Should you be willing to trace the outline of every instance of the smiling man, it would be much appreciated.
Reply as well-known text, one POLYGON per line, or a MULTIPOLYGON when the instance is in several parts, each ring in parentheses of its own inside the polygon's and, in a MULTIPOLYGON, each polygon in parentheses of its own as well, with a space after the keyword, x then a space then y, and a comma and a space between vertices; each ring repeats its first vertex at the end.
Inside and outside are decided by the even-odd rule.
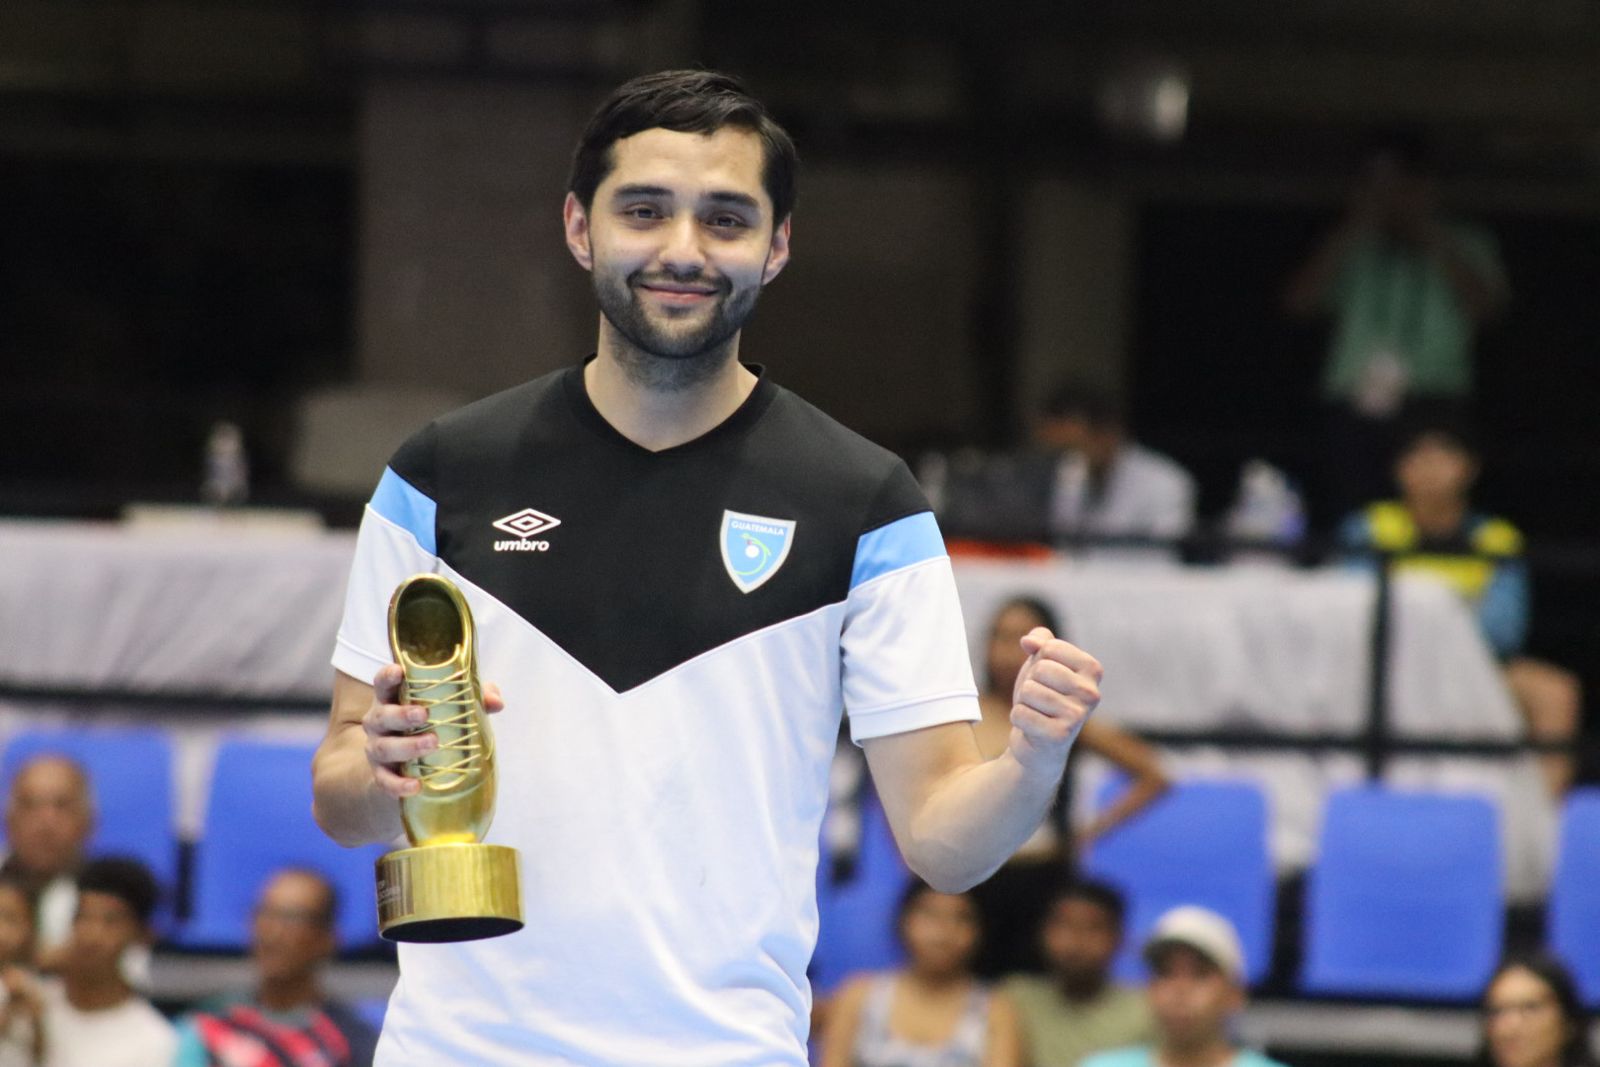
POLYGON ((406 945, 376 1061, 383 1067, 414 1064, 754 1067, 803 1066, 811 995, 804 975, 817 933, 815 876, 829 765, 842 713, 864 749, 899 845, 912 869, 940 890, 958 891, 988 876, 1034 829, 1051 801, 1079 726, 1098 700, 1099 664, 1042 628, 1026 636, 1007 753, 985 763, 970 728, 979 715, 952 573, 928 505, 905 466, 740 361, 740 330, 789 259, 796 158, 791 140, 733 78, 681 70, 630 81, 600 107, 578 145, 564 211, 566 246, 592 277, 600 313, 596 353, 580 364, 484 400, 423 426, 392 458, 364 518, 337 647, 332 720, 315 764, 316 816, 344 844, 391 839, 401 831, 397 800, 419 788, 399 767, 438 744, 433 734, 410 734, 423 712, 396 703, 401 671, 389 662, 385 606, 397 583, 420 570, 447 574, 464 590, 478 625, 480 674, 490 682, 501 786, 490 841, 521 850, 526 928, 511 936, 459 945, 406 945))

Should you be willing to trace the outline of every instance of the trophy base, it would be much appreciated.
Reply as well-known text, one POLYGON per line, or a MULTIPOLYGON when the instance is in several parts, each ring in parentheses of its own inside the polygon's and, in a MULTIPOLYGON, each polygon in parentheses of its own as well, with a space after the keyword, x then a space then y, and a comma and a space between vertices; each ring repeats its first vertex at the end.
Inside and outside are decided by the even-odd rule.
POLYGON ((407 848, 385 854, 376 862, 379 932, 386 940, 419 943, 460 942, 503 936, 523 927, 516 851, 508 846, 464 843, 407 848))

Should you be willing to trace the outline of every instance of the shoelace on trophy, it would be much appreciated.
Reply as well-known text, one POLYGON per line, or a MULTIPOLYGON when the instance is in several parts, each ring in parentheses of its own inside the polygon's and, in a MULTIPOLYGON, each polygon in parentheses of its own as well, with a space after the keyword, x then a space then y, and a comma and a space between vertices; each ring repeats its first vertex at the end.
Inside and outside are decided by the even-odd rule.
POLYGON ((463 779, 477 770, 483 758, 481 728, 475 720, 471 698, 473 686, 464 667, 445 678, 407 682, 407 702, 428 709, 429 721, 420 729, 424 730, 453 727, 463 731, 454 740, 446 742, 441 735, 436 753, 453 753, 458 757, 449 763, 430 764, 421 759, 415 760, 416 776, 425 790, 441 791, 453 788, 463 779), (443 718, 435 718, 434 707, 453 704, 459 706, 456 712, 443 718), (434 690, 444 686, 452 686, 445 694, 428 697, 420 695, 419 690, 434 690))

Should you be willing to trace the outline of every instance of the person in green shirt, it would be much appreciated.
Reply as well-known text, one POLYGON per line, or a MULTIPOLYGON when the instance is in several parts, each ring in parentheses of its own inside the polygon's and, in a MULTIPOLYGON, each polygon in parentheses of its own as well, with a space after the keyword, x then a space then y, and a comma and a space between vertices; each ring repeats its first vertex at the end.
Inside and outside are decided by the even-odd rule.
POLYGON ((1299 317, 1332 317, 1333 331, 1321 389, 1330 411, 1328 454, 1333 507, 1342 513, 1383 491, 1397 428, 1421 417, 1460 416, 1470 401, 1473 383, 1472 350, 1478 328, 1501 312, 1509 292, 1493 236, 1482 228, 1441 215, 1436 183, 1424 146, 1415 138, 1397 137, 1384 144, 1368 161, 1345 216, 1292 278, 1285 294, 1286 310, 1299 317))
POLYGON ((1151 1016, 1140 991, 1113 982, 1111 966, 1122 944, 1126 904, 1118 891, 1105 883, 1086 880, 1067 884, 1052 895, 1040 933, 1041 948, 1048 967, 1047 975, 1017 974, 1006 980, 1003 987, 1019 1016, 1032 1067, 1074 1067, 1082 1058, 1098 1051, 1150 1040, 1154 1034, 1151 1016))

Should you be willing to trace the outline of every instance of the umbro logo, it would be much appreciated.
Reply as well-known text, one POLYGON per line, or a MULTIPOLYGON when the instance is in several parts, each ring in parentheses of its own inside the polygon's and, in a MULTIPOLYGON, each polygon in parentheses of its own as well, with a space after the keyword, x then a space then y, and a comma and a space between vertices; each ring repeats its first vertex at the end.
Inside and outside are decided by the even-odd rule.
POLYGON ((515 535, 516 540, 497 540, 492 544, 495 552, 516 551, 547 551, 550 546, 548 541, 534 539, 537 534, 544 533, 560 525, 561 520, 532 508, 524 508, 493 522, 493 528, 515 535))

